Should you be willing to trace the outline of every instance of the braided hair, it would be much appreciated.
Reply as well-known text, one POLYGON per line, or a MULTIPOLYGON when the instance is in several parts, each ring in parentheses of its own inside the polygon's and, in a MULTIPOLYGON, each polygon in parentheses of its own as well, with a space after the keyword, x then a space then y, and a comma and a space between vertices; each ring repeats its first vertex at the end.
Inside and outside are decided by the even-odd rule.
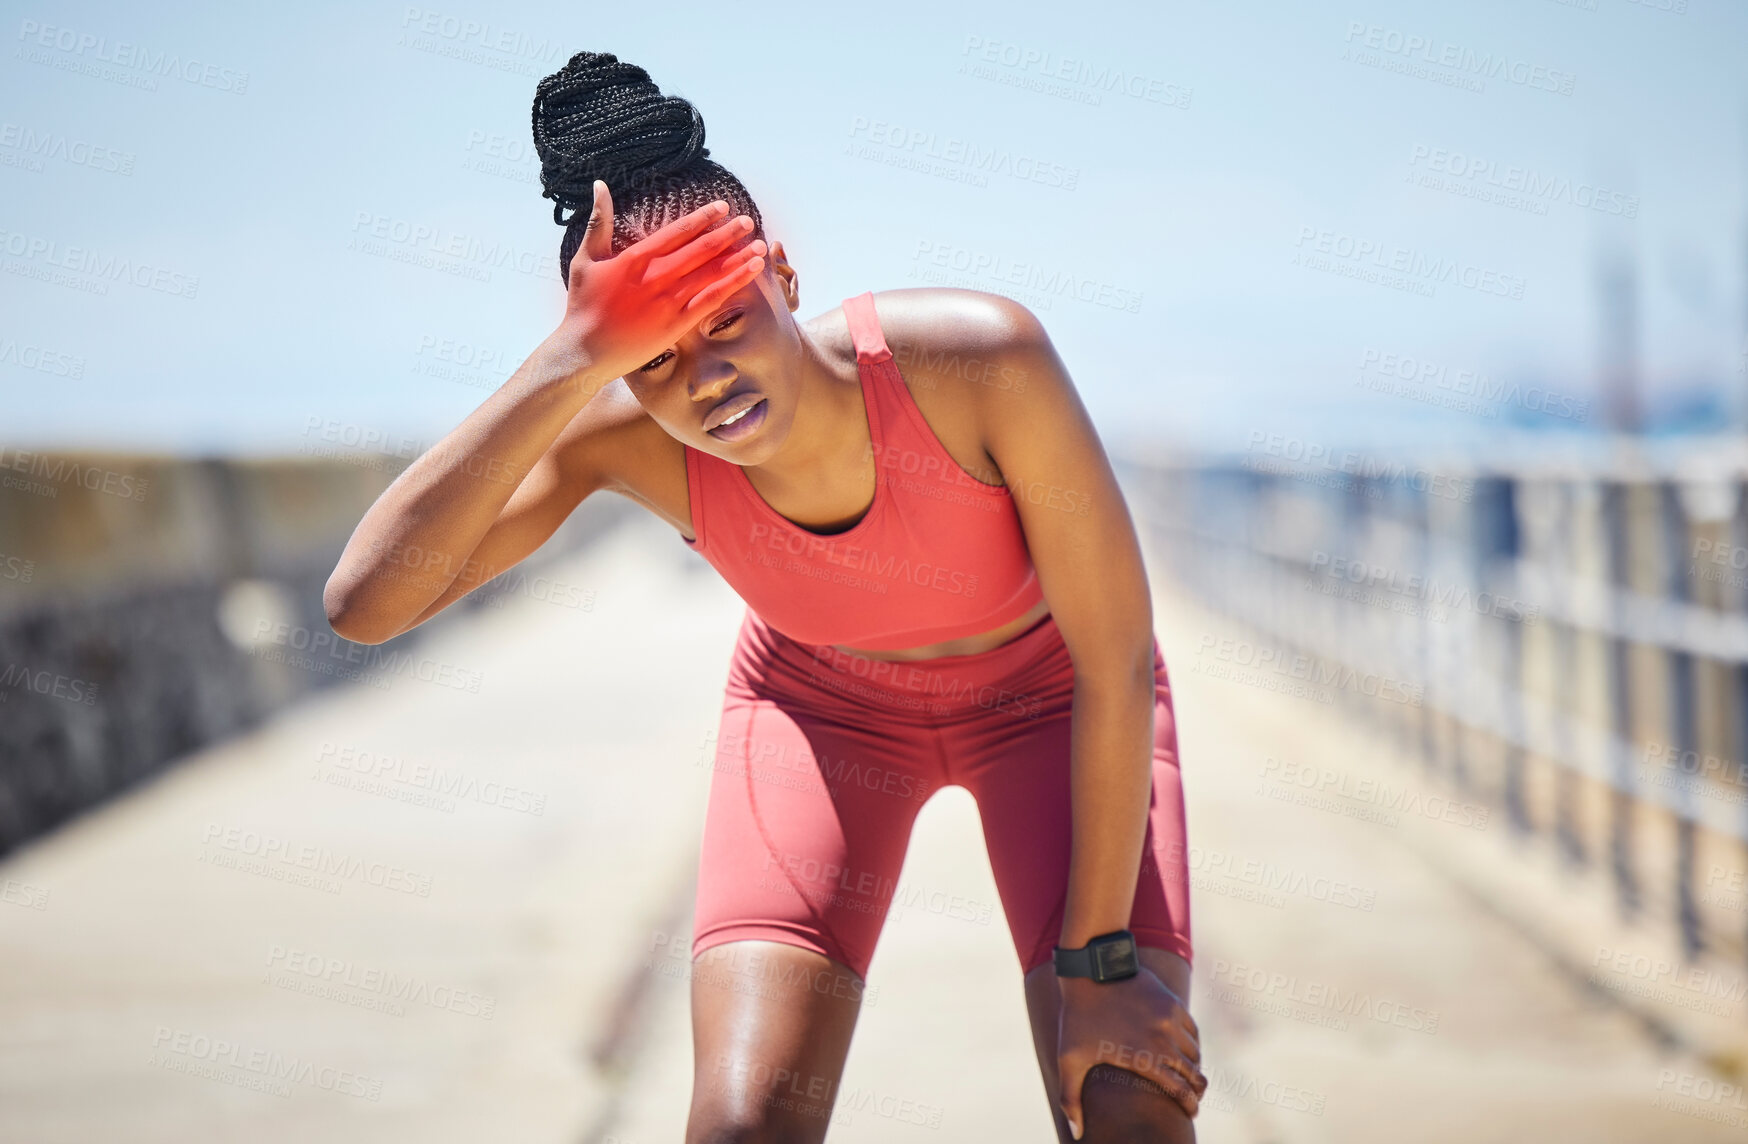
POLYGON ((593 203, 593 180, 606 181, 615 204, 611 254, 717 198, 730 204, 729 218, 746 213, 755 224, 743 242, 763 237, 762 217, 748 191, 732 173, 708 158, 703 120, 696 108, 684 98, 662 95, 643 68, 618 60, 612 53, 576 52, 560 70, 539 80, 532 108, 532 138, 541 163, 542 197, 554 199, 553 221, 566 228, 558 255, 561 277, 568 286, 568 268, 583 239, 593 203))

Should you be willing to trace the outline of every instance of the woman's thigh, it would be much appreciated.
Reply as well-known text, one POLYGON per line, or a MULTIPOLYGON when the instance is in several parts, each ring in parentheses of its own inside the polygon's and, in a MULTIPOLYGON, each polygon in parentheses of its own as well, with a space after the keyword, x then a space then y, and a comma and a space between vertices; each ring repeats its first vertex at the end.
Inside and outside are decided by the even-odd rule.
POLYGON ((926 734, 834 713, 829 716, 801 701, 731 691, 724 701, 701 847, 692 950, 694 957, 721 943, 744 940, 776 941, 812 950, 865 975, 890 906, 917 811, 940 783, 939 751, 926 734))
MULTIPOLYGON (((1036 719, 989 717, 957 730, 948 740, 951 773, 976 798, 992 869, 1023 974, 1048 963, 1063 923, 1073 838, 1071 781, 1071 696, 1065 693, 1047 697, 1036 719)), ((1170 687, 1161 664, 1156 672, 1151 784, 1143 844, 1137 860, 1136 887, 1128 923, 1139 944, 1170 951, 1187 962, 1192 960, 1186 818, 1170 687)))
POLYGON ((939 750, 926 736, 793 694, 770 695, 731 686, 718 730, 701 854, 694 922, 692 984, 695 1076, 687 1141, 739 1140, 814 1141, 823 1138, 864 991, 864 980, 893 897, 916 813, 940 782, 939 750))
POLYGON ((825 1138, 860 1006, 863 980, 846 966, 811 950, 779 942, 743 940, 713 946, 694 961, 691 985, 694 1079, 686 1139, 688 1144, 749 1140, 812 1144, 825 1138))

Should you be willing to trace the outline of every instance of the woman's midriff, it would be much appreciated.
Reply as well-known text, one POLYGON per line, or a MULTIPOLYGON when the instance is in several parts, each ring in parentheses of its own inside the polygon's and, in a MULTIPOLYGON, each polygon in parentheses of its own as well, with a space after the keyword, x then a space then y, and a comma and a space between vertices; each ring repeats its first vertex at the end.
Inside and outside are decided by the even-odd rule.
POLYGON ((1037 624, 1049 611, 1048 601, 1042 600, 1021 616, 991 631, 916 648, 879 651, 862 650, 842 645, 831 645, 840 651, 867 658, 891 661, 916 661, 956 655, 974 655, 998 647, 1037 624))

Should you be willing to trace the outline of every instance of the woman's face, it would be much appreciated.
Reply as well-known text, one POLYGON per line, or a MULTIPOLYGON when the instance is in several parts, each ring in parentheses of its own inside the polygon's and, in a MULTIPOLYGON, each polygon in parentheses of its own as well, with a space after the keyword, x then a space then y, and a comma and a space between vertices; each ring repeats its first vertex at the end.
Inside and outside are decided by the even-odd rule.
POLYGON ((625 375, 626 384, 647 413, 673 437, 686 444, 741 466, 757 465, 779 451, 793 424, 805 361, 800 332, 792 316, 796 301, 793 269, 788 266, 779 243, 771 243, 764 269, 654 360, 625 375))

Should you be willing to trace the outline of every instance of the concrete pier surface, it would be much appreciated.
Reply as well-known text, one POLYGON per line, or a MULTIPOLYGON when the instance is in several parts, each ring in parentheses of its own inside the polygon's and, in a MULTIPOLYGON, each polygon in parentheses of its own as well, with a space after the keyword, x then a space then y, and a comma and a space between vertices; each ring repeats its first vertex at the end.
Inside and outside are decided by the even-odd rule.
MULTIPOLYGON (((251 734, 199 752, 147 787, 89 813, 0 863, 0 1141, 516 1141, 534 1144, 655 1144, 680 1140, 692 1078, 687 988, 690 897, 720 695, 742 604, 664 525, 639 519, 543 574, 568 590, 532 585, 433 634, 409 660, 366 665, 361 683, 314 694, 251 734)), ((1420 775, 1346 711, 1232 675, 1204 650, 1235 631, 1156 580, 1156 625, 1173 679, 1189 811, 1196 971, 1193 996, 1212 1084, 1197 1126, 1205 1142, 1739 1140, 1748 1106, 1703 1059, 1704 1039, 1684 1033, 1690 997, 1636 996, 1587 980, 1549 928, 1610 953, 1655 949, 1571 887, 1573 916, 1552 913, 1541 856, 1521 851, 1502 822, 1420 775), (1384 803, 1370 794, 1384 784, 1428 797, 1384 803)), ((950 788, 922 809, 900 883, 903 892, 878 949, 829 1140, 1051 1142, 1013 954, 969 795, 950 788)), ((1724 988, 1704 1000, 1737 1009, 1741 993, 1724 988)))

